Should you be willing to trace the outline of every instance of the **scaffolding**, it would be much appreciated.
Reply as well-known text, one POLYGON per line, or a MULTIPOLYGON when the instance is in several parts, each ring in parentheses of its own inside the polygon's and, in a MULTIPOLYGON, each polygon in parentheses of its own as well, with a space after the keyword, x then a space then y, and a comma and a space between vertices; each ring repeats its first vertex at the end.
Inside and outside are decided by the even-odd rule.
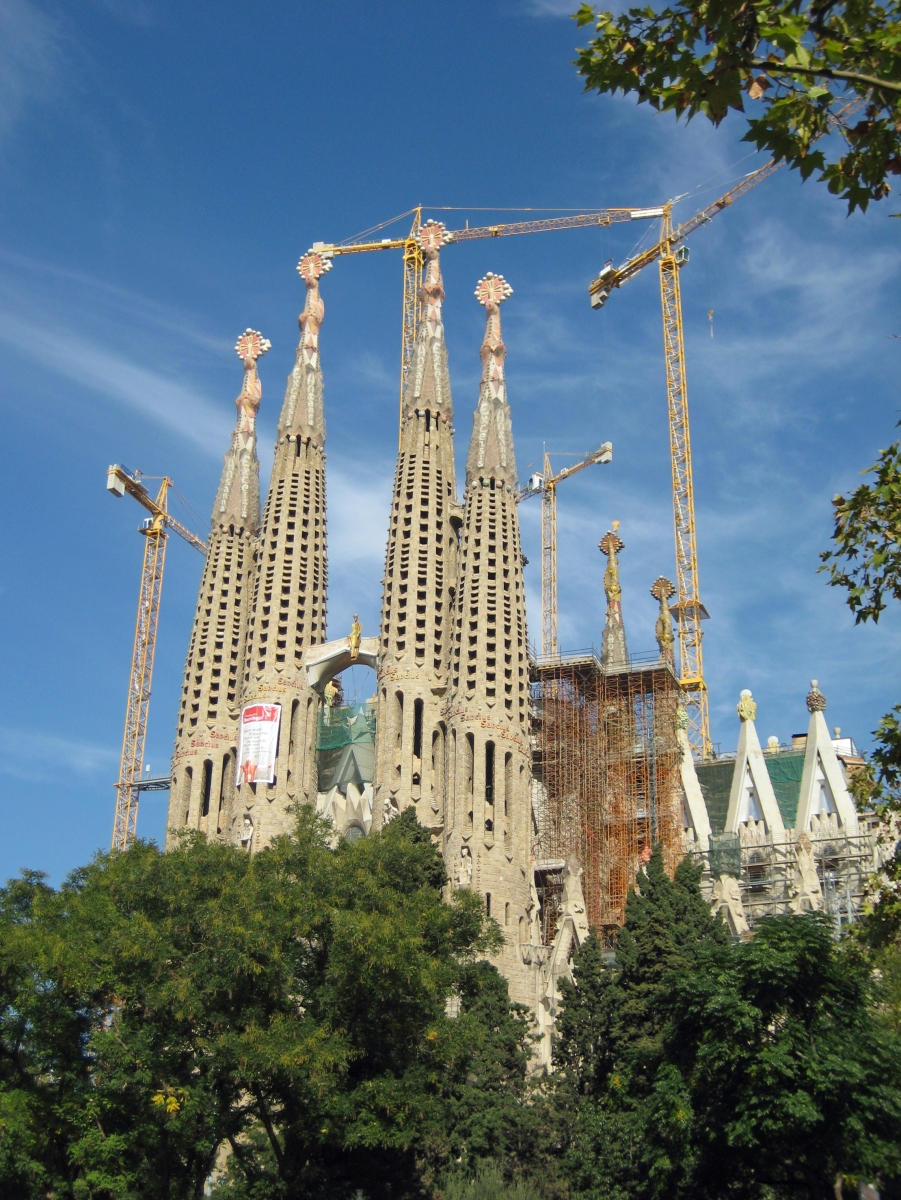
POLYGON ((549 943, 555 929, 563 865, 575 857, 583 868, 583 887, 589 924, 610 944, 624 920, 625 903, 644 853, 660 842, 667 871, 672 874, 682 854, 682 801, 677 730, 680 704, 679 684, 671 666, 658 656, 632 658, 628 669, 606 672, 595 650, 532 660, 533 811, 533 853, 543 939, 549 943))
MULTIPOLYGON (((765 834, 748 840, 736 833, 711 834, 708 853, 693 850, 693 857, 705 869, 701 887, 710 894, 717 878, 729 874, 738 881, 744 913, 750 930, 763 918, 800 911, 814 906, 797 898, 798 844, 796 840, 774 840, 765 834)), ((821 891, 818 906, 833 919, 837 933, 854 922, 866 898, 868 882, 877 866, 878 827, 850 835, 835 831, 807 834, 821 891)))

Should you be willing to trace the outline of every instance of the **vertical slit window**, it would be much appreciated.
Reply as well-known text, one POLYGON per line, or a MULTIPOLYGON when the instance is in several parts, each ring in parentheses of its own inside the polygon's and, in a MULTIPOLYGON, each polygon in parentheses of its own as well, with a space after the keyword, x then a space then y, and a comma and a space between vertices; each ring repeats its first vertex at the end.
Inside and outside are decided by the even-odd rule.
POLYGON ((211 760, 205 760, 203 764, 202 793, 202 816, 207 817, 210 811, 211 791, 213 764, 211 760))

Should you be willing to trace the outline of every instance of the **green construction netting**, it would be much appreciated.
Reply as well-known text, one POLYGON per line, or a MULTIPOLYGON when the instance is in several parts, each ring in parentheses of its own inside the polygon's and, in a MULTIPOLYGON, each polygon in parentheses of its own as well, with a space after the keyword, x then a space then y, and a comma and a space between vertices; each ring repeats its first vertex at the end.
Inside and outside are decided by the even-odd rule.
POLYGON ((766 754, 765 759, 767 768, 785 828, 790 830, 794 827, 797 814, 805 753, 783 753, 774 755, 766 754))
POLYGON ((322 706, 319 711, 317 737, 317 751, 340 749, 347 745, 374 741, 375 733, 375 709, 372 703, 368 702, 360 705, 334 706, 335 707, 322 706))
POLYGON ((734 759, 722 762, 701 763, 696 765, 696 772, 707 809, 712 832, 721 833, 724 828, 728 811, 734 767, 734 759))
POLYGON ((741 872, 741 849, 740 838, 737 833, 711 834, 709 841, 709 857, 710 872, 715 878, 727 873, 739 879, 741 872))

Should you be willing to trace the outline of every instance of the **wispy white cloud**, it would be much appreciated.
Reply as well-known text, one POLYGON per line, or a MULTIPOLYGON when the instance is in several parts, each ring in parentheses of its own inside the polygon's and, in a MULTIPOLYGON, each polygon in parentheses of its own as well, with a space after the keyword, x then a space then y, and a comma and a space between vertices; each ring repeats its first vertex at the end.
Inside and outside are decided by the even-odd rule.
POLYGON ((13 778, 38 782, 57 780, 73 773, 85 777, 96 777, 105 772, 110 774, 110 780, 114 779, 118 754, 115 749, 8 726, 0 726, 0 773, 13 778))
POLYGON ((132 408, 151 420, 192 441, 207 454, 218 458, 231 430, 230 414, 189 386, 133 361, 110 349, 62 328, 35 324, 7 311, 0 313, 0 340, 56 375, 85 387, 113 402, 132 408))
POLYGON ((5 0, 0 7, 0 139, 9 133, 30 103, 38 101, 46 102, 54 94, 57 75, 62 62, 64 37, 61 26, 43 10, 26 0, 5 0))

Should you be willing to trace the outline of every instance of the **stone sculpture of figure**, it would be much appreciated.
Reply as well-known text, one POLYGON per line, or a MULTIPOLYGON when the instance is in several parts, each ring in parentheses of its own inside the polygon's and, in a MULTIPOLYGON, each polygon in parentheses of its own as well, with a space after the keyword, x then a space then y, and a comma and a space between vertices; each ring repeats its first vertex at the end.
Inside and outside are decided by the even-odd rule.
POLYGON ((349 640, 349 645, 351 658, 354 662, 358 658, 362 632, 362 628, 357 614, 354 614, 349 640))
POLYGON ((398 809, 389 797, 384 800, 383 809, 383 814, 382 823, 383 827, 392 821, 398 814, 398 809))
POLYGON ((240 833, 240 840, 242 847, 248 850, 251 850, 254 831, 253 822, 249 815, 244 815, 242 826, 240 833))
POLYGON ((465 844, 461 849, 461 859, 458 865, 457 876, 458 887, 463 888, 471 888, 473 871, 473 863, 470 848, 465 844))
POLYGON ((756 704, 753 700, 751 691, 745 688, 740 694, 740 699, 736 710, 739 717, 742 722, 755 720, 757 708, 756 704))
POLYGON ((749 932, 749 928, 744 911, 739 884, 736 878, 728 874, 721 874, 714 885, 713 894, 713 900, 714 914, 724 911, 728 925, 734 936, 741 936, 749 932))
POLYGON ((660 609, 655 628, 656 637, 662 658, 666 661, 671 663, 674 658, 674 635, 672 618, 667 601, 674 595, 676 590, 671 581, 661 575, 652 585, 650 589, 651 594, 659 601, 660 609))
POLYGON ((814 857, 811 839, 807 833, 802 832, 797 841, 797 858, 795 876, 792 892, 791 908, 797 913, 808 911, 820 911, 823 907, 823 895, 814 857))
POLYGON ((330 708, 334 706, 339 694, 339 689, 334 679, 331 679, 326 685, 324 691, 324 697, 326 706, 330 708))

